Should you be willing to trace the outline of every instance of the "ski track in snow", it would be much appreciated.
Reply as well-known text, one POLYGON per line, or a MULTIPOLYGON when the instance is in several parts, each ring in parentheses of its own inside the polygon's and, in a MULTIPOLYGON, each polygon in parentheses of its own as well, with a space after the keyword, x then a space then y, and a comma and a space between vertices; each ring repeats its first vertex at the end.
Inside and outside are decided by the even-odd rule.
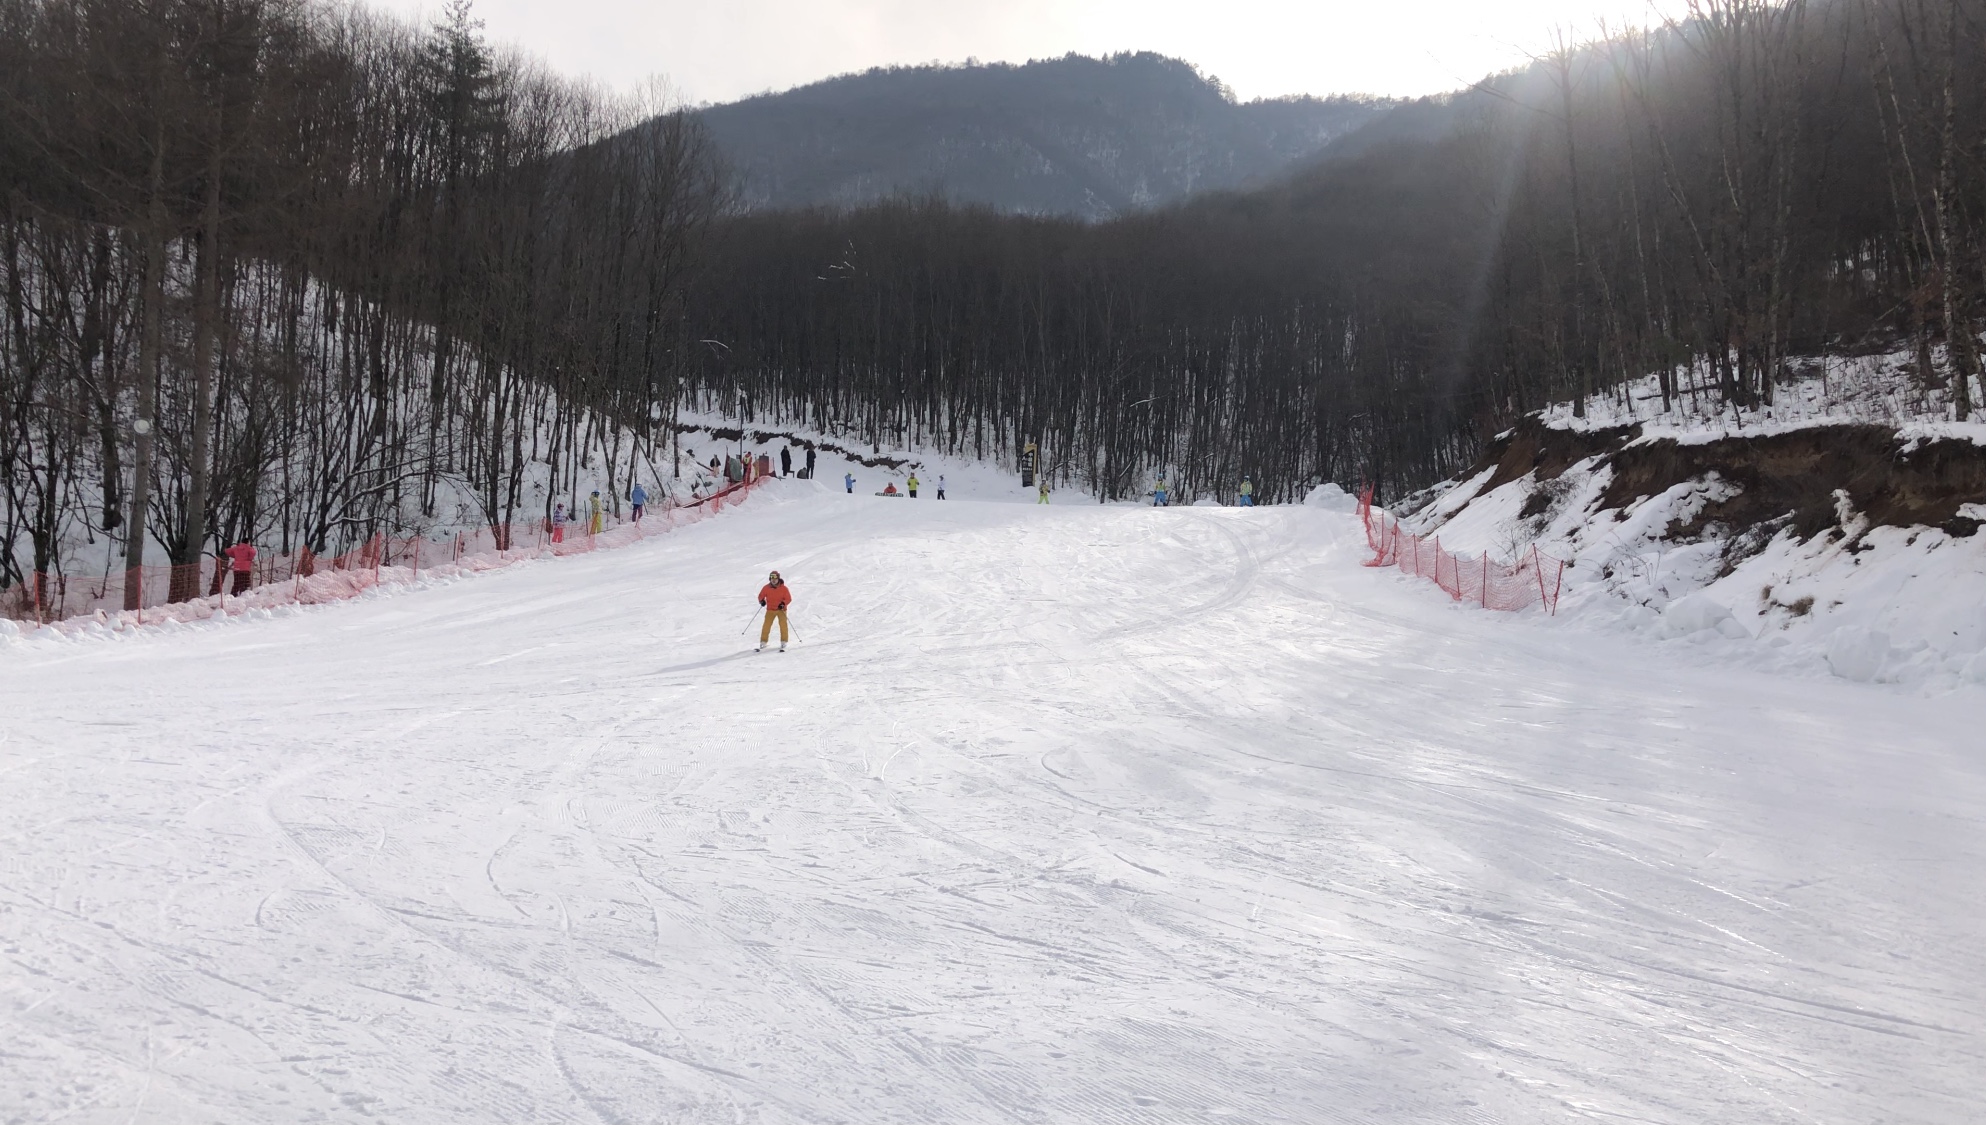
POLYGON ((1367 1122, 1973 1122, 1986 1110, 1986 775, 1975 692, 1918 700, 1876 688, 1688 666, 1686 653, 1451 605, 1428 584, 1358 567, 1364 543, 1352 517, 1303 508, 1176 509, 881 500, 791 481, 720 519, 639 546, 276 619, 105 643, 20 644, 0 659, 0 1122, 1367 1122), (762 573, 776 565, 796 587, 793 651, 751 655, 742 624, 762 573))

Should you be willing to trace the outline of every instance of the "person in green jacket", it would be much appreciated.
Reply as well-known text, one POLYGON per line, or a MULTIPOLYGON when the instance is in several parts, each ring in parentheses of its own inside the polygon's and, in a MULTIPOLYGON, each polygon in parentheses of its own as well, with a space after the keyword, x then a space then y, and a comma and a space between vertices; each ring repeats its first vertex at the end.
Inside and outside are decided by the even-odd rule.
POLYGON ((909 498, 916 498, 919 485, 919 481, 914 472, 909 475, 906 483, 909 498))
POLYGON ((1252 483, 1248 478, 1244 477, 1239 490, 1239 506, 1247 507, 1254 506, 1253 495, 1254 490, 1252 483))

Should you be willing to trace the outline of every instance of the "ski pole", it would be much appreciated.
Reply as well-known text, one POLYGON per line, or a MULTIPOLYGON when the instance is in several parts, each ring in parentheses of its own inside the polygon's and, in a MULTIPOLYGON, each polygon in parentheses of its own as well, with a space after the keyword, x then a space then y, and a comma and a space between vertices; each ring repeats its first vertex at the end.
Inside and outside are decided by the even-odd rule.
POLYGON ((749 630, 752 624, 758 620, 760 610, 755 609, 740 630, 739 635, 745 635, 749 630))
POLYGON ((800 634, 796 625, 793 624, 789 615, 787 622, 788 627, 791 629, 795 642, 803 642, 804 638, 800 634))

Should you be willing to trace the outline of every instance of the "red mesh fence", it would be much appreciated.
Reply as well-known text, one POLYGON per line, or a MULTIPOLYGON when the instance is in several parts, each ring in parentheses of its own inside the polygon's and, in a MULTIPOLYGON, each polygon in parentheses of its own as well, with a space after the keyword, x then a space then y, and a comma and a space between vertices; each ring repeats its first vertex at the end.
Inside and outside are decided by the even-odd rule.
POLYGON ((319 556, 306 548, 290 554, 259 553, 244 579, 224 556, 194 564, 146 567, 97 575, 32 574, 26 581, 0 593, 0 616, 39 625, 86 617, 141 624, 202 619, 227 610, 321 603, 352 598, 377 585, 410 582, 424 574, 473 572, 498 568, 529 558, 571 555, 628 545, 701 520, 743 500, 770 476, 756 476, 689 503, 649 505, 641 520, 602 525, 596 533, 588 516, 555 527, 549 520, 514 523, 439 536, 374 536, 341 555, 319 556))
POLYGON ((1396 518, 1372 507, 1372 491, 1369 487, 1360 492, 1359 511, 1373 556, 1364 564, 1373 567, 1396 566, 1406 573, 1428 578, 1455 599, 1495 610, 1517 611, 1539 604, 1555 615, 1566 563, 1538 551, 1535 545, 1510 565, 1493 561, 1487 553, 1477 556, 1443 551, 1438 536, 1430 539, 1404 532, 1396 518))

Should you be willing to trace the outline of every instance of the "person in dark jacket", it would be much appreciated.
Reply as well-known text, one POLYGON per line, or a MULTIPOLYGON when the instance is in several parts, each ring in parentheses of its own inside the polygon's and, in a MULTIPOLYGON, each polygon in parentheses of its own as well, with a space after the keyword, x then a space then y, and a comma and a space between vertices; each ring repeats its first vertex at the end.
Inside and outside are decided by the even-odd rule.
POLYGON ((780 455, 781 477, 790 476, 792 472, 792 456, 790 446, 782 448, 780 455))

